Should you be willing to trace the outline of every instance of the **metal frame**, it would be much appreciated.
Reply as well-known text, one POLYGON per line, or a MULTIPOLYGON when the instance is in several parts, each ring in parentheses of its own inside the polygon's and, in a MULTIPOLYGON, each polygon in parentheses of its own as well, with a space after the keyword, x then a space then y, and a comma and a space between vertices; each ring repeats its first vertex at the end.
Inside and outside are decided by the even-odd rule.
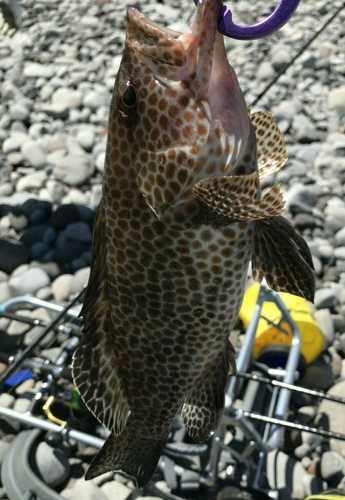
MULTIPOLYGON (((308 426, 284 421, 289 405, 291 394, 294 391, 330 400, 345 405, 345 398, 328 395, 318 391, 294 386, 301 352, 301 340, 299 330, 278 293, 268 289, 264 283, 260 288, 252 319, 248 327, 237 358, 238 375, 231 376, 226 394, 226 405, 223 419, 212 439, 210 454, 207 467, 200 475, 200 484, 210 488, 216 485, 219 472, 221 454, 224 449, 233 457, 233 464, 239 463, 252 473, 247 474, 248 486, 262 491, 261 478, 266 454, 278 447, 282 427, 289 427, 321 435, 330 438, 345 440, 345 435, 308 426), (264 302, 274 302, 281 312, 284 321, 290 326, 292 333, 292 342, 285 369, 267 369, 268 377, 248 373, 252 359, 252 352, 259 320, 264 302), (236 400, 242 388, 245 379, 273 387, 268 412, 262 415, 236 407, 236 400), (230 444, 224 444, 229 425, 238 429, 242 436, 245 447, 241 453, 236 453, 230 444), (259 432, 253 423, 259 420, 265 423, 263 432, 259 432), (256 452, 255 463, 253 459, 254 452, 256 452)), ((25 415, 10 409, 0 407, 0 415, 16 420, 27 426, 59 433, 64 438, 70 438, 100 449, 104 443, 103 439, 59 425, 51 421, 34 415, 35 405, 41 403, 60 374, 66 362, 66 353, 62 352, 57 362, 52 364, 37 361, 33 361, 32 369, 40 370, 47 375, 42 387, 33 401, 29 411, 25 415)), ((50 323, 40 324, 44 328, 39 341, 53 328, 69 332, 71 348, 79 344, 78 323, 71 328, 63 324, 65 317, 75 322, 80 314, 71 307, 82 297, 84 287, 65 307, 31 297, 16 297, 5 302, 0 308, 0 315, 14 319, 16 315, 11 313, 24 307, 34 308, 42 307, 58 314, 50 323)), ((0 383, 22 365, 25 360, 34 350, 31 344, 20 356, 13 360, 6 371, 0 378, 0 383)), ((187 455, 189 445, 181 443, 177 455, 187 455)), ((32 326, 37 326, 37 322, 31 318, 20 317, 20 321, 27 322, 32 326)), ((195 445, 195 455, 204 453, 205 445, 195 445)), ((183 467, 175 465, 174 469, 177 476, 183 475, 183 467)), ((168 457, 171 453, 171 443, 167 443, 165 451, 168 457)), ((164 457, 160 462, 160 467, 164 472, 165 464, 164 457)), ((225 482, 232 480, 228 474, 225 482)), ((271 497, 276 492, 270 492, 271 497)))

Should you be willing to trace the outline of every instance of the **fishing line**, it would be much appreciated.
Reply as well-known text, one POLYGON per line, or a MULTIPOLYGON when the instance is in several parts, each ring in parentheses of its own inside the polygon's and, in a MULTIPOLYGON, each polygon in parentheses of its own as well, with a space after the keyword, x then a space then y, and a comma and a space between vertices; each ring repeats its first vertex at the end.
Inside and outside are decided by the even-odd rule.
POLYGON ((278 80, 286 71, 303 53, 311 44, 326 28, 332 22, 345 6, 345 1, 336 11, 316 33, 303 45, 292 59, 282 67, 274 78, 257 97, 253 101, 250 106, 256 105, 268 91, 278 80))

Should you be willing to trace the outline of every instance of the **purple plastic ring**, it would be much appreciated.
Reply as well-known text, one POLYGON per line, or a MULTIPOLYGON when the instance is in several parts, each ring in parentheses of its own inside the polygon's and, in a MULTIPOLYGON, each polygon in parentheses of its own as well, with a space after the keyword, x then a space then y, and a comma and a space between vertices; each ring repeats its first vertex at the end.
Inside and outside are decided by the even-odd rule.
MULTIPOLYGON (((290 18, 298 7, 300 0, 281 0, 280 4, 277 7, 272 14, 262 21, 253 25, 247 26, 237 25, 232 22, 232 13, 226 6, 222 6, 219 19, 218 28, 219 32, 226 36, 237 39, 244 40, 248 40, 262 38, 270 35, 281 28, 290 18)), ((198 4, 198 0, 194 0, 195 4, 198 4)))

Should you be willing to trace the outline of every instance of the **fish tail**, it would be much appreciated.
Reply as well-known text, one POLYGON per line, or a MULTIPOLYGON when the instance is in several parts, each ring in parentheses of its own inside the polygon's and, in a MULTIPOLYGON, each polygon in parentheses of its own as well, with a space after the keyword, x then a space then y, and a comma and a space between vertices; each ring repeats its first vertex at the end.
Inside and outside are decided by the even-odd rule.
POLYGON ((129 420, 124 430, 118 437, 111 433, 102 448, 94 458, 91 463, 86 473, 85 480, 89 480, 106 472, 111 471, 121 472, 133 478, 136 482, 139 488, 145 487, 154 472, 162 452, 162 450, 168 436, 169 431, 167 428, 166 435, 162 438, 158 438, 150 434, 148 430, 146 434, 138 431, 134 432, 134 427, 129 420))

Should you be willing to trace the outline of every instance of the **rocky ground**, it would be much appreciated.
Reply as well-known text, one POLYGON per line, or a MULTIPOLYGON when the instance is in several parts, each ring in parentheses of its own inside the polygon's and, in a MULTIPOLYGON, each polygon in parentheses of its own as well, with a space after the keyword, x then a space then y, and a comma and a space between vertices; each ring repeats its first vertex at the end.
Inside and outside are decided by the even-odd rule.
MULTIPOLYGON (((86 283, 89 272, 91 242, 94 213, 101 195, 101 183, 107 135, 107 118, 114 79, 120 63, 125 37, 125 9, 129 4, 123 0, 22 0, 23 26, 12 38, 0 38, 0 45, 0 303, 16 296, 26 294, 63 304, 86 283)), ((265 188, 280 182, 287 201, 286 216, 306 239, 313 255, 317 287, 315 300, 316 316, 325 338, 325 352, 309 366, 303 381, 305 386, 318 388, 345 397, 345 78, 345 8, 331 24, 280 78, 254 108, 272 111, 286 137, 289 157, 287 165, 277 175, 264 179, 265 188)), ((249 106, 281 69, 343 2, 337 1, 305 0, 289 24, 268 39, 246 42, 227 39, 226 44, 230 61, 236 70, 249 106)), ((326 441, 306 433, 284 433, 280 450, 269 457, 268 467, 271 486, 281 489, 281 498, 301 499, 312 491, 318 491, 327 486, 345 488, 345 444, 341 441, 326 441), (278 475, 274 478, 274 463, 278 465, 278 475), (286 471, 289 466, 295 471, 287 477, 286 471)), ((55 487, 69 481, 62 494, 69 499, 126 499, 131 485, 114 481, 113 474, 98 482, 85 483, 82 477, 84 461, 60 460, 60 469, 49 447, 42 444, 37 453, 46 471, 61 471, 61 476, 44 479, 55 487)), ((302 423, 317 424, 345 433, 345 421, 342 407, 325 401, 320 404, 309 397, 301 397, 292 405, 292 415, 302 423)), ((194 7, 192 0, 160 1, 138 0, 132 4, 155 21, 181 31, 185 30, 194 7)), ((259 0, 240 0, 230 5, 237 23, 252 23, 271 12, 278 2, 259 0)), ((21 395, 35 394, 39 388, 33 378, 16 388, 15 394, 1 394, 0 404, 26 412, 30 398, 21 395)), ((27 345, 34 337, 18 322, 0 319, 4 351, 22 341, 27 345)), ((0 442, 0 463, 10 440, 7 435, 0 442)), ((46 313, 22 311, 24 315, 41 315, 44 321, 50 320, 46 313)), ((0 488, 0 498, 6 499, 6 492, 0 488)), ((42 349, 52 346, 47 340, 42 349)), ((0 363, 0 372, 7 366, 0 363)))

